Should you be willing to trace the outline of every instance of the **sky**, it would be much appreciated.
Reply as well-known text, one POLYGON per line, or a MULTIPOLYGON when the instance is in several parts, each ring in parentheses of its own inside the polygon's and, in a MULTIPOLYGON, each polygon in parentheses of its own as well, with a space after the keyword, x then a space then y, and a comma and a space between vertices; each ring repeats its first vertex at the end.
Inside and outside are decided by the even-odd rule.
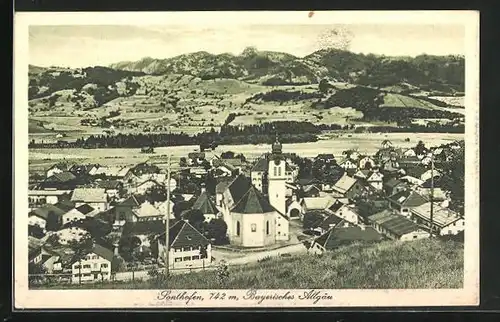
POLYGON ((280 51, 302 57, 322 48, 335 47, 358 53, 370 53, 389 56, 414 56, 422 54, 437 55, 465 55, 465 30, 463 25, 418 25, 414 24, 402 25, 367 24, 333 25, 322 25, 314 24, 290 25, 239 25, 210 27, 178 25, 135 26, 131 25, 87 25, 29 26, 29 63, 36 66, 86 67, 99 65, 103 66, 122 61, 135 61, 145 57, 149 57, 162 59, 197 51, 206 51, 214 54, 225 53, 240 54, 247 46, 253 46, 260 50, 280 51))

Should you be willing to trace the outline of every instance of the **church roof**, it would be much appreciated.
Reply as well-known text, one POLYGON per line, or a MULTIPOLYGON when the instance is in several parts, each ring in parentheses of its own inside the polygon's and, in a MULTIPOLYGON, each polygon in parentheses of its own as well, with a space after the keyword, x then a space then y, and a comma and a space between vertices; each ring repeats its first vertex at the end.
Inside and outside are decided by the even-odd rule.
POLYGON ((252 185, 249 179, 242 175, 238 175, 235 179, 228 187, 230 193, 235 204, 238 203, 247 192, 252 185))
POLYGON ((245 214, 266 213, 276 211, 270 204, 266 198, 255 188, 252 186, 243 196, 239 202, 233 207, 232 212, 245 214))
POLYGON ((260 158, 253 167, 251 171, 254 172, 263 172, 267 171, 268 167, 268 163, 266 159, 267 158, 260 158))

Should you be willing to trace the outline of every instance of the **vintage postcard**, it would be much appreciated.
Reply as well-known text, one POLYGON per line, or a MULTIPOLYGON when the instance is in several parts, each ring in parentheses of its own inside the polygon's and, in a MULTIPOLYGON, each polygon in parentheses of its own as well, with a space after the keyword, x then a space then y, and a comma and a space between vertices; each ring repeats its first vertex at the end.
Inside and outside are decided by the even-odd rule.
POLYGON ((14 118, 15 122, 14 303, 15 309, 122 308, 249 308, 474 306, 479 304, 479 13, 471 11, 348 11, 292 12, 16 13, 14 20, 14 118))

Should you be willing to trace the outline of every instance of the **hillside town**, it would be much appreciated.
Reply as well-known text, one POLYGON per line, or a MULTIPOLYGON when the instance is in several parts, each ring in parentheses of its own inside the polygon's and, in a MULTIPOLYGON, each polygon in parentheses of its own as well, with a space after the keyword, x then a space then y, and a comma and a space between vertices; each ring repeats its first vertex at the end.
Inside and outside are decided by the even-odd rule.
POLYGON ((314 158, 302 158, 286 147, 277 134, 275 141, 263 155, 255 160, 247 160, 244 155, 229 151, 219 155, 212 151, 194 151, 181 158, 174 170, 163 170, 150 161, 128 167, 60 162, 46 169, 44 178, 30 182, 29 199, 29 264, 30 282, 45 281, 72 283, 87 283, 119 279, 120 274, 165 269, 179 273, 200 269, 209 269, 222 261, 235 265, 244 265, 263 258, 259 254, 287 256, 294 252, 321 254, 355 242, 377 243, 383 240, 410 241, 426 238, 463 238, 465 223, 463 208, 463 165, 464 141, 457 141, 437 147, 427 147, 421 140, 413 148, 401 149, 385 139, 375 155, 368 155, 355 149, 344 151, 340 157, 329 153, 319 154, 314 158))

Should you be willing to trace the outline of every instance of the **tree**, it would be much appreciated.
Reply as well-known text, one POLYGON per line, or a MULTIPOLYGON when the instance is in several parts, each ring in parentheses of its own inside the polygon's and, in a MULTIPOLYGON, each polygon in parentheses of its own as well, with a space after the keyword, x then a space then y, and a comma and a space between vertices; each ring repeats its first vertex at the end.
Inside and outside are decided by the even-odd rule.
POLYGON ((231 159, 235 157, 235 153, 231 151, 226 151, 221 154, 221 159, 231 159))
POLYGON ((424 143, 420 140, 417 144, 415 148, 415 151, 416 155, 420 155, 424 154, 427 150, 424 143))
POLYGON ((81 284, 81 261, 86 255, 92 251, 93 245, 93 241, 89 234, 88 234, 84 236, 79 240, 73 239, 68 242, 68 246, 73 252, 73 263, 77 261, 78 261, 79 265, 79 272, 78 276, 79 278, 79 284, 81 284))
POLYGON ((46 274, 46 270, 42 263, 35 263, 31 262, 28 264, 29 282, 30 283, 37 282, 43 280, 43 275, 46 274))
POLYGON ((319 91, 324 94, 326 94, 331 86, 328 81, 327 79, 321 79, 321 81, 319 83, 319 91))
POLYGON ((220 244, 221 244, 227 241, 227 226, 226 222, 222 219, 218 218, 210 220, 206 227, 206 232, 207 238, 211 239, 215 239, 215 243, 220 244))
POLYGON ((49 231, 58 231, 61 226, 61 217, 57 215, 54 211, 49 211, 47 215, 46 226, 46 230, 49 231))
POLYGON ((319 223, 323 218, 322 214, 317 212, 309 212, 304 214, 303 223, 303 228, 305 229, 309 229, 316 228, 315 225, 319 223))
POLYGON ((177 219, 181 219, 181 216, 183 212, 191 208, 191 203, 187 201, 180 201, 176 203, 175 203, 173 207, 173 213, 175 218, 177 219))
POLYGON ((163 202, 167 200, 167 192, 165 187, 163 186, 156 185, 148 189, 145 193, 145 199, 152 204, 156 203, 157 202, 163 202))
POLYGON ((204 214, 198 209, 192 209, 184 213, 183 218, 184 219, 188 221, 191 225, 200 231, 202 230, 205 219, 204 214))

